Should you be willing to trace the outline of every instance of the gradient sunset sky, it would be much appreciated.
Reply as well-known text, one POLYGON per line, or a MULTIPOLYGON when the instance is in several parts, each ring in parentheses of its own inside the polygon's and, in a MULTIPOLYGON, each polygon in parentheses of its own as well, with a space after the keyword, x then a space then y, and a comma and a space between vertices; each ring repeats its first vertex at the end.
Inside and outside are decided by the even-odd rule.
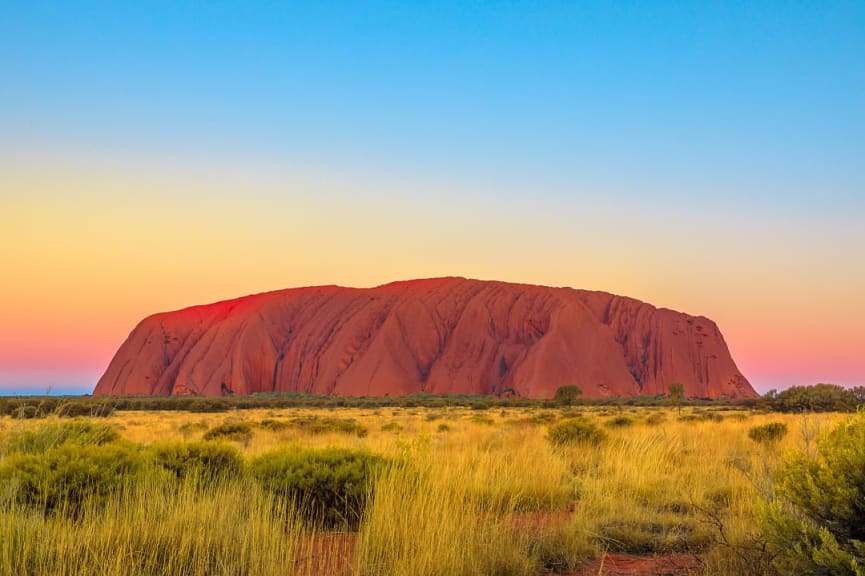
POLYGON ((740 368, 759 391, 811 383, 865 384, 865 2, 177 2, 26 2, 0 3, 0 393, 90 392, 115 351, 139 320, 151 313, 273 289, 316 284, 371 286, 399 279, 451 275, 610 291, 716 320, 740 368))

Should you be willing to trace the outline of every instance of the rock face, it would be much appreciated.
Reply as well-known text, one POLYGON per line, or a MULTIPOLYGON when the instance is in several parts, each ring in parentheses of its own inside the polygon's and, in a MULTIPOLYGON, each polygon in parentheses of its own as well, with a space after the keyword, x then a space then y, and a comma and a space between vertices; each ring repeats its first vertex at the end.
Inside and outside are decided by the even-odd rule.
POLYGON ((94 390, 94 395, 196 395, 213 396, 262 392, 297 392, 330 395, 374 396, 418 393, 511 395, 536 398, 550 398, 561 385, 579 385, 585 397, 663 395, 671 382, 683 383, 687 397, 736 398, 757 396, 735 364, 715 322, 606 293, 456 278, 403 281, 368 289, 327 286, 283 290, 153 315, 140 322, 120 348, 94 390))

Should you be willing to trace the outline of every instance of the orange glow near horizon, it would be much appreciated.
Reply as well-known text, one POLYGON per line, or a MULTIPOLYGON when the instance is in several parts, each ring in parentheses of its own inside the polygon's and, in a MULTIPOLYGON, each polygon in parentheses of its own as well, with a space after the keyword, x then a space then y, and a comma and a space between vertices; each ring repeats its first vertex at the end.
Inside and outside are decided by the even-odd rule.
POLYGON ((844 238, 850 231, 826 227, 823 244, 795 236, 796 225, 769 224, 756 215, 715 213, 710 220, 691 213, 665 215, 646 206, 580 205, 564 200, 535 200, 517 195, 470 194, 443 186, 403 194, 399 184, 366 176, 350 182, 293 174, 268 174, 253 182, 211 174, 163 171, 161 178, 143 178, 144 167, 83 170, 49 162, 49 169, 0 165, 0 253, 4 279, 0 286, 0 373, 63 374, 64 370, 91 373, 94 382, 128 333, 147 314, 254 293, 304 285, 372 286, 396 280, 450 275, 609 291, 689 313, 708 316, 718 323, 741 370, 759 390, 827 380, 847 385, 865 384, 864 269, 853 265, 861 238, 844 238), (849 253, 832 248, 847 245, 849 253))

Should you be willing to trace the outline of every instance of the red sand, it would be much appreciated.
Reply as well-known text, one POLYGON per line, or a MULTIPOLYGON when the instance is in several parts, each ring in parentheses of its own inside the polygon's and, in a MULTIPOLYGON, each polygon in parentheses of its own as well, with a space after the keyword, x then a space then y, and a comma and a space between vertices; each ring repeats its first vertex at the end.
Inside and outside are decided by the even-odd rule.
POLYGON ((597 559, 571 575, 573 576, 682 576, 701 573, 701 563, 699 558, 693 554, 672 553, 649 556, 634 556, 619 554, 609 554, 597 559))

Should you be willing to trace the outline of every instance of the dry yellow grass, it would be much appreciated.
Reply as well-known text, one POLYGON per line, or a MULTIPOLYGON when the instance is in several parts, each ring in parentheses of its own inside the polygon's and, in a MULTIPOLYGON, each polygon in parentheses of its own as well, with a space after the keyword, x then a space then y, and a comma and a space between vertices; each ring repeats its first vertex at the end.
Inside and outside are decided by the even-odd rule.
MULTIPOLYGON (((729 546, 745 545, 756 533, 761 492, 770 489, 770 475, 784 450, 812 450, 814 436, 845 416, 834 414, 804 416, 725 411, 713 412, 724 419, 704 419, 705 410, 683 409, 684 416, 697 414, 691 421, 679 419, 677 411, 653 408, 579 409, 608 434, 605 443, 554 448, 546 439, 548 426, 538 414, 561 420, 560 412, 534 409, 474 410, 458 408, 252 410, 209 414, 174 412, 119 412, 103 420, 118 429, 124 440, 145 445, 164 440, 200 440, 207 430, 227 421, 244 421, 253 425, 253 438, 238 446, 248 458, 285 445, 363 449, 388 457, 398 464, 383 470, 361 527, 351 571, 357 574, 537 574, 546 566, 576 565, 583 560, 609 551, 644 552, 688 552, 699 556, 707 574, 742 574, 743 563, 729 546), (369 431, 365 436, 332 432, 315 434, 290 427, 276 430, 259 426, 259 422, 311 416, 354 419, 369 431), (790 434, 774 445, 757 444, 746 435, 751 426, 777 421, 786 423, 790 434), (560 522, 516 529, 512 517, 524 513, 558 515, 560 522), (632 422, 618 427, 609 425, 616 416, 628 416, 632 422), (719 544, 718 522, 723 523, 726 544, 719 544)), ((82 574, 82 567, 111 558, 99 571, 104 574, 286 574, 311 552, 302 550, 309 537, 289 511, 279 511, 250 483, 240 479, 204 493, 188 490, 173 494, 143 488, 77 521, 58 520, 15 509, 0 521, 0 574, 82 574), (174 553, 191 559, 189 564, 167 565, 174 553), (128 559, 136 558, 142 570, 128 571, 128 559), (205 560, 216 549, 226 550, 217 560, 205 560)), ((0 418, 0 443, 12 431, 39 426, 39 421, 16 421, 0 418)))

